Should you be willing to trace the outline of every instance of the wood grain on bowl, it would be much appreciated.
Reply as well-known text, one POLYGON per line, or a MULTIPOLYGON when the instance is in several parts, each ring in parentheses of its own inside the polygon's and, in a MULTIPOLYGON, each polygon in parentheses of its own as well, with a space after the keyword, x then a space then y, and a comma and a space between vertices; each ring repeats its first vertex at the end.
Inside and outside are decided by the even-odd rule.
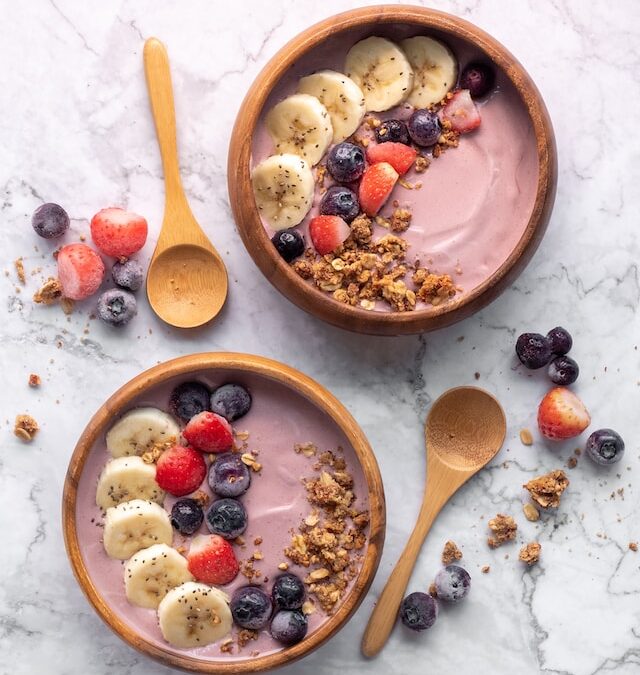
POLYGON ((377 570, 381 555, 385 531, 385 507, 383 487, 375 456, 364 434, 350 414, 336 398, 316 382, 296 370, 274 361, 256 356, 232 353, 203 353, 178 358, 154 367, 142 373, 123 386, 104 403, 92 418, 79 439, 70 461, 65 482, 62 507, 63 531, 67 553, 78 583, 98 614, 112 630, 134 648, 168 666, 199 673, 239 673, 260 672, 288 664, 311 652, 332 637, 353 614, 366 594, 377 570), (176 652, 167 644, 165 649, 144 638, 114 612, 94 583, 82 555, 76 518, 78 488, 88 456, 97 440, 102 437, 114 419, 121 415, 141 394, 175 377, 196 376, 199 372, 216 370, 256 375, 285 387, 308 401, 333 421, 350 443, 360 464, 367 487, 370 517, 368 542, 359 573, 335 613, 298 644, 267 655, 226 662, 205 660, 176 652))

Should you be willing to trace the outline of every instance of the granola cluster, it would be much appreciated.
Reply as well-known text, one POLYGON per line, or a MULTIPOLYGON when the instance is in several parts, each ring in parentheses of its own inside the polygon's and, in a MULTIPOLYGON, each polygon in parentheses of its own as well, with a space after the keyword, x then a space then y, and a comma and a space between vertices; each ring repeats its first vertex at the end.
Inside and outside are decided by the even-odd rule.
POLYGON ((449 540, 445 544, 442 554, 442 561, 443 565, 448 565, 454 563, 458 561, 462 558, 462 553, 457 546, 453 541, 449 540))
POLYGON ((39 430, 39 426, 36 420, 31 416, 27 414, 21 414, 16 416, 14 427, 14 433, 17 437, 26 442, 30 442, 38 431, 39 430))
POLYGON ((527 565, 532 566, 538 562, 541 550, 541 545, 537 542, 530 542, 522 547, 519 553, 519 560, 526 563, 527 565))
POLYGON ((502 514, 498 514, 488 522, 489 529, 492 531, 492 535, 488 539, 488 545, 492 548, 496 548, 507 542, 515 539, 517 530, 517 525, 513 517, 502 514))
POLYGON ((569 481, 565 473, 561 470, 554 470, 547 474, 539 476, 524 484, 524 488, 528 490, 532 500, 542 508, 558 508, 562 494, 569 484, 569 481))

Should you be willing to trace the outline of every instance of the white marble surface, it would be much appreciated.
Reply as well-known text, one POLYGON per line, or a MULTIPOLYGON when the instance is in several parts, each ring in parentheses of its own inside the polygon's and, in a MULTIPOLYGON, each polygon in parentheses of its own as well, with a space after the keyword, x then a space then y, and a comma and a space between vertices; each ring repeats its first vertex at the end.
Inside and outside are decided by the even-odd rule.
POLYGON ((380 461, 388 503, 387 541, 379 575, 358 614, 330 644, 286 672, 325 675, 336 672, 407 673, 633 673, 640 672, 640 553, 628 551, 628 542, 640 539, 638 473, 640 283, 638 279, 640 182, 637 112, 640 106, 640 5, 634 0, 616 2, 453 0, 432 3, 479 24, 513 51, 536 80, 548 105, 557 133, 560 166, 558 195, 548 234, 529 268, 500 299, 476 316, 452 328, 421 337, 386 339, 347 334, 305 315, 267 285, 242 247, 227 204, 225 165, 229 133, 244 92, 263 64, 283 43, 311 22, 360 3, 355 0, 236 2, 175 2, 103 0, 99 3, 58 0, 17 3, 1 0, 0 40, 1 258, 10 276, 1 278, 2 402, 0 501, 4 559, 0 588, 0 672, 15 675, 79 673, 133 675, 170 672, 127 647, 96 618, 70 573, 61 536, 60 501, 67 462, 78 434, 103 399, 140 370, 170 357, 197 351, 233 349, 279 358, 320 380, 346 403, 368 435, 380 461), (228 305, 215 325, 185 334, 171 330, 152 317, 143 299, 140 317, 122 333, 88 320, 92 303, 83 303, 68 320, 58 308, 35 307, 29 299, 43 275, 52 271, 52 246, 35 238, 29 223, 30 214, 43 200, 61 202, 74 220, 65 241, 78 240, 95 210, 115 203, 144 213, 156 233, 164 207, 160 163, 145 90, 141 58, 143 39, 153 34, 166 41, 172 61, 184 179, 194 212, 223 254, 231 279, 228 305), (506 445, 493 465, 465 487, 445 509, 429 537, 409 588, 425 589, 434 574, 445 538, 459 542, 473 577, 473 592, 464 606, 444 610, 434 629, 416 637, 398 629, 381 657, 365 666, 358 647, 367 616, 406 538, 418 507, 424 468, 422 426, 430 401, 449 386, 475 382, 473 373, 506 404, 509 426, 506 445), (521 516, 522 483, 538 473, 562 466, 576 444, 524 447, 518 440, 519 428, 535 426, 535 408, 548 382, 514 368, 513 337, 525 330, 544 330, 561 323, 573 332, 582 374, 576 389, 592 411, 595 426, 614 426, 627 439, 627 455, 617 468, 602 472, 582 457, 558 513, 533 525, 521 516), (538 538, 544 547, 541 564, 529 571, 518 564, 516 545, 493 552, 486 547, 486 519, 500 510, 517 516, 523 540, 538 538), (14 415, 31 412, 43 425, 36 442, 25 446, 11 434, 14 415), (28 272, 43 267, 17 294, 12 260, 22 255, 28 272), (40 390, 26 387, 30 371, 44 378, 40 390), (619 487, 625 496, 609 497, 619 487), (478 570, 490 563, 488 576, 478 570))

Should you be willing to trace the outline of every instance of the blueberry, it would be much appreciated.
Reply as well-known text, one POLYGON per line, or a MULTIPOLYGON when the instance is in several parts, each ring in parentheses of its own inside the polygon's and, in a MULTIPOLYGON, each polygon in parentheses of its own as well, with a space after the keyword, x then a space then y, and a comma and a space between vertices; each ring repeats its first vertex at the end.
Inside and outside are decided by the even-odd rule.
POLYGON ((458 565, 448 565, 439 571, 436 576, 434 582, 438 599, 449 602, 458 602, 462 600, 467 596, 470 589, 471 578, 468 572, 458 565))
POLYGON ((402 623, 409 628, 416 631, 420 631, 428 629, 435 623, 438 612, 437 604, 433 597, 427 594, 420 592, 414 592, 404 598, 401 604, 399 612, 402 623))
POLYGON ((174 388, 170 395, 169 406, 172 413, 177 417, 186 422, 199 413, 210 410, 210 393, 206 386, 198 382, 184 382, 174 388))
POLYGON ((546 337, 536 333, 524 333, 518 337, 516 345, 516 353, 520 361, 529 369, 537 369, 543 367, 548 364, 552 356, 551 343, 546 337))
POLYGON ((286 645, 291 645, 301 641, 305 637, 308 627, 306 616, 300 610, 281 610, 276 613, 271 623, 270 631, 273 638, 278 641, 286 645))
POLYGON ((339 182, 352 182, 358 179, 363 174, 365 167, 365 156, 362 148, 354 144, 346 142, 342 142, 334 146, 329 153, 327 161, 327 168, 332 177, 339 182))
POLYGON ((69 228, 69 217, 65 210, 57 204, 53 203, 45 203, 36 209, 32 216, 32 225, 36 233, 40 236, 47 239, 55 238, 61 236, 69 228))
POLYGON ((208 479, 209 486, 215 493, 221 497, 237 497, 246 492, 250 485, 251 481, 251 477, 249 469, 242 461, 239 454, 235 453, 225 453, 216 456, 215 460, 211 465, 209 470, 208 479))
POLYGON ((245 388, 238 384, 228 383, 214 390, 211 396, 211 410, 216 413, 226 418, 229 422, 233 422, 248 413, 251 407, 252 401, 251 395, 245 388))
POLYGON ((125 326, 137 313, 137 303, 134 295, 128 291, 121 289, 111 289, 106 291, 99 297, 97 307, 97 313, 99 318, 106 323, 112 326, 125 326))
POLYGON ((301 608, 305 598, 305 588, 303 582, 294 574, 290 573, 286 573, 278 576, 275 580, 272 589, 272 596, 274 604, 277 608, 291 610, 301 608))
POLYGON ((548 374, 550 379, 556 384, 565 386, 573 383, 577 380, 579 373, 579 367, 575 360, 568 356, 562 355, 554 358, 550 363, 548 367, 548 374))
POLYGON ((138 261, 128 259, 122 262, 118 261, 112 266, 112 276, 115 283, 121 287, 132 291, 136 291, 142 286, 144 279, 144 272, 142 267, 138 261))
POLYGON ((441 133, 441 123, 436 113, 423 109, 419 109, 413 113, 408 122, 408 131, 411 138, 416 144, 422 147, 432 146, 436 143, 441 133))
POLYGON ((319 205, 319 213, 322 215, 333 215, 341 217, 346 222, 351 222, 359 213, 360 207, 357 195, 351 190, 344 186, 331 186, 324 195, 319 205))
POLYGON ((171 511, 171 523, 174 529, 184 535, 190 535, 196 532, 200 527, 203 521, 204 515, 203 511, 200 505, 196 500, 189 498, 184 498, 175 502, 171 511))
POLYGON ((462 73, 459 85, 461 89, 468 89, 472 98, 480 98, 484 96, 493 88, 495 80, 495 73, 492 67, 484 63, 476 62, 468 65, 462 73))
POLYGON ((298 257, 304 252, 305 245, 303 236, 296 229, 290 228, 276 232, 271 240, 281 257, 287 262, 291 262, 298 257))
POLYGON ((558 326, 548 332, 547 337, 550 343, 552 352, 557 355, 565 355, 570 351, 573 343, 571 336, 567 330, 558 326))
POLYGON ((410 144, 409 132, 405 123, 399 120, 391 119, 382 122, 379 126, 375 128, 375 136, 378 143, 389 142, 396 142, 406 144, 410 144))
POLYGON ((230 607, 234 622, 242 628, 253 630, 258 630, 264 628, 268 622, 272 612, 272 605, 271 600, 267 594, 261 589, 255 586, 245 586, 236 590, 233 595, 230 603, 230 607))
POLYGON ((247 513, 243 505, 239 501, 229 498, 225 498, 214 501, 207 510, 205 515, 207 527, 211 533, 217 534, 226 539, 234 539, 243 533, 246 529, 248 520, 247 513))
POLYGON ((618 433, 611 429, 605 428, 594 431, 587 440, 586 447, 586 452, 590 458, 596 463, 600 465, 608 465, 616 463, 621 460, 624 453, 625 447, 624 441, 618 433))

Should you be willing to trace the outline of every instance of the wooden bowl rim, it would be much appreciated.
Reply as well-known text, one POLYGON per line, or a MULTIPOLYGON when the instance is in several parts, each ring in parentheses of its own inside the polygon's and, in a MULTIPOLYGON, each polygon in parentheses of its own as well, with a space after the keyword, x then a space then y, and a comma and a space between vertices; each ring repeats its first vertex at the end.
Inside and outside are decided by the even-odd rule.
POLYGON ((382 480, 374 453, 363 431, 341 402, 324 387, 299 371, 276 361, 255 355, 229 352, 208 352, 179 357, 157 365, 141 373, 119 388, 95 413, 80 436, 70 460, 65 480, 62 504, 62 520, 65 548, 74 574, 83 592, 102 620, 127 643, 142 653, 166 665, 192 672, 222 674, 260 672, 292 663, 318 648, 343 627, 363 600, 372 582, 381 558, 385 532, 385 501, 382 480), (112 612, 108 604, 94 586, 81 554, 76 527, 76 501, 78 484, 86 461, 97 438, 114 417, 122 413, 128 404, 147 389, 156 386, 173 377, 202 371, 225 369, 253 373, 288 387, 330 416, 343 432, 354 449, 360 463, 368 488, 370 519, 368 544, 360 570, 352 588, 334 615, 301 643, 270 655, 226 663, 204 661, 156 646, 140 636, 112 612))
POLYGON ((557 162, 554 132, 546 107, 535 84, 524 68, 502 44, 483 30, 461 18, 437 10, 408 5, 378 5, 355 9, 334 15, 311 26, 286 43, 268 62, 254 80, 241 105, 230 140, 228 160, 228 190, 235 221, 244 244, 257 266, 272 284, 291 301, 306 311, 342 328, 373 334, 399 335, 426 331, 452 324, 487 305, 519 274, 535 252, 546 229, 555 197, 557 178, 557 162), (254 201, 250 178, 251 142, 262 109, 269 95, 291 64, 333 34, 369 24, 373 26, 390 23, 414 24, 443 32, 473 43, 511 80, 526 108, 534 130, 538 156, 538 182, 535 200, 529 221, 519 241, 507 259, 496 272, 469 293, 440 306, 406 312, 375 312, 343 304, 301 279, 275 251, 262 224, 254 201))

